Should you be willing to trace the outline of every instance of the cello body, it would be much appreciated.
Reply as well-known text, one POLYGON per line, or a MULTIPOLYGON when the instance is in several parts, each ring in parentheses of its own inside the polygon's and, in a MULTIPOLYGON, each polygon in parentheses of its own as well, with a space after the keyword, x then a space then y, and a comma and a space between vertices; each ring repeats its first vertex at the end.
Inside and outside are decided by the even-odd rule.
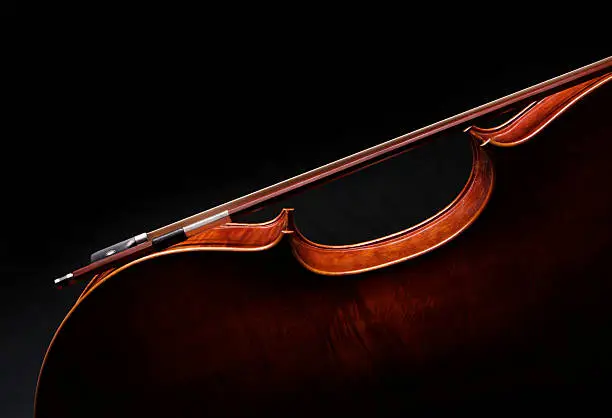
POLYGON ((607 379, 612 371, 604 360, 612 348, 609 297, 612 287, 608 253, 612 247, 612 188, 608 185, 612 175, 612 127, 609 116, 610 83, 590 94, 556 120, 533 124, 513 148, 480 147, 482 143, 506 141, 512 121, 498 129, 470 129, 465 135, 473 141, 474 168, 462 193, 437 215, 401 233, 353 246, 322 246, 308 240, 299 230, 289 207, 272 220, 258 224, 229 223, 209 230, 167 250, 147 256, 98 276, 90 283, 59 328, 44 359, 36 395, 36 417, 47 417, 311 415, 321 413, 375 413, 408 411, 437 402, 486 399, 542 399, 576 391, 583 378, 597 375, 607 379))

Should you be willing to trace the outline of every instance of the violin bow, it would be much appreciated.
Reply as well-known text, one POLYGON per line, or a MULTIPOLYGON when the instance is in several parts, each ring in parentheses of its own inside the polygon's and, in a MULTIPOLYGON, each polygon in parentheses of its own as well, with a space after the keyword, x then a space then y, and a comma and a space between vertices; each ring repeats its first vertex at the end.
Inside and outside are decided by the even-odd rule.
POLYGON ((90 264, 54 280, 54 284, 60 288, 86 278, 154 252, 162 250, 185 240, 189 237, 208 229, 231 221, 231 215, 235 214, 307 185, 341 173, 409 145, 424 138, 508 106, 512 104, 569 87, 587 78, 608 72, 612 66, 612 56, 599 61, 466 111, 343 158, 212 208, 193 215, 150 232, 142 233, 91 254, 90 264))

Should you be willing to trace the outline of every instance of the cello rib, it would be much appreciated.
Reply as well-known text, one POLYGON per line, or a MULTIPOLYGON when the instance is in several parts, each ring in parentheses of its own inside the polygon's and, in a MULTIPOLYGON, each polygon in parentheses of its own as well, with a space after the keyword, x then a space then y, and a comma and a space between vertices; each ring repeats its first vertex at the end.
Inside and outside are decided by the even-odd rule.
POLYGON ((294 231, 291 240, 294 255, 303 266, 316 273, 327 275, 340 275, 355 274, 380 268, 407 260, 428 252, 451 240, 472 224, 486 206, 492 191, 494 180, 494 173, 491 161, 482 148, 474 140, 472 144, 473 156, 473 166, 469 179, 460 194, 445 208, 429 219, 408 229, 372 241, 349 245, 339 246, 322 245, 310 241, 301 234, 293 222, 290 222, 290 229, 294 231))
POLYGON ((430 218, 419 224, 405 230, 371 241, 356 244, 336 246, 318 244, 307 239, 299 230, 294 220, 293 209, 285 209, 273 220, 257 224, 229 223, 207 230, 171 247, 167 252, 186 251, 259 251, 268 249, 277 244, 285 234, 290 235, 290 241, 294 255, 303 266, 316 273, 326 275, 343 275, 359 273, 380 268, 413 258, 437 248, 455 237, 475 221, 488 202, 494 182, 494 173, 492 163, 482 147, 472 141, 473 165, 469 179, 460 194, 445 208, 430 218))
MULTIPOLYGON (((343 246, 332 246, 315 243, 307 239, 298 229, 293 220, 293 209, 286 208, 273 220, 258 224, 227 223, 201 232, 165 251, 211 250, 224 251, 258 251, 267 249, 278 243, 284 234, 292 234, 291 243, 294 255, 303 266, 316 273, 327 275, 341 275, 361 273, 404 261, 430 251, 449 241, 474 222, 488 201, 492 189, 494 178, 492 165, 487 155, 477 144, 491 144, 504 147, 515 146, 530 139, 580 99, 612 79, 612 73, 607 73, 532 103, 506 122, 494 128, 481 128, 472 126, 465 130, 476 140, 472 143, 474 162, 470 178, 459 196, 448 206, 437 214, 418 225, 391 235, 372 241, 343 246)), ((98 276, 87 286, 86 291, 108 274, 111 270, 98 276)))
POLYGON ((416 257, 432 250, 451 240, 473 223, 488 202, 494 182, 494 173, 492 163, 482 147, 472 141, 473 165, 469 179, 460 194, 445 208, 430 218, 419 224, 394 234, 371 241, 351 245, 333 246, 315 243, 307 239, 298 229, 292 215, 293 209, 286 208, 273 220, 257 224, 229 223, 207 230, 171 247, 163 253, 190 251, 259 251, 268 249, 277 244, 284 235, 290 235, 290 241, 294 255, 303 266, 316 273, 326 275, 341 275, 354 274, 380 268, 416 257))
MULTIPOLYGON (((474 163, 470 177, 464 189, 452 203, 437 214, 418 225, 391 235, 372 241, 343 246, 332 246, 315 243, 307 239, 298 229, 293 220, 293 209, 286 208, 272 221, 256 224, 227 223, 204 231, 160 253, 195 250, 214 251, 259 251, 268 249, 280 242, 284 234, 292 234, 291 243, 294 255, 304 267, 319 274, 330 275, 340 275, 353 274, 373 270, 413 258, 430 251, 449 241, 474 222, 488 201, 493 185, 493 168, 488 156, 476 144, 483 145, 489 143, 502 147, 516 146, 530 139, 582 98, 611 80, 612 73, 607 73, 528 104, 524 109, 504 123, 494 128, 483 128, 471 126, 465 130, 474 140, 473 147, 474 163)), ((110 269, 95 277, 87 286, 81 297, 114 270, 110 269)))
POLYGON ((500 125, 492 128, 481 128, 473 125, 466 130, 471 136, 484 144, 489 143, 502 147, 516 146, 530 139, 579 100, 612 79, 612 73, 608 73, 602 76, 595 78, 531 103, 517 115, 500 125))

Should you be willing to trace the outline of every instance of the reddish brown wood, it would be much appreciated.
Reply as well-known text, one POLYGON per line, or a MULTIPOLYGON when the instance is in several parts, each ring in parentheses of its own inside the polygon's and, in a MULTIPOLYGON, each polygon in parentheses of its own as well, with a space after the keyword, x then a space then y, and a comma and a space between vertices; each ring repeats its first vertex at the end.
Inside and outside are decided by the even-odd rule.
POLYGON ((76 277, 84 275, 94 274, 99 271, 104 271, 138 258, 139 258, 151 251, 151 241, 146 241, 140 244, 119 253, 117 253, 94 262, 74 271, 73 274, 76 277))
POLYGON ((545 93, 580 80, 592 78, 594 74, 609 70, 612 66, 612 57, 607 57, 595 63, 546 81, 440 121, 330 163, 231 201, 150 232, 148 237, 157 237, 189 224, 217 214, 225 210, 231 215, 310 184, 332 176, 373 160, 394 151, 407 146, 437 133, 468 122, 478 117, 506 108, 511 105, 545 93))
POLYGON ((186 240, 171 247, 170 251, 187 248, 202 248, 208 250, 239 251, 255 251, 267 249, 276 244, 282 237, 284 232, 287 232, 288 218, 288 213, 293 209, 285 209, 274 219, 267 222, 255 224, 229 223, 205 230, 191 237, 186 240))
POLYGON ((612 79, 612 73, 608 73, 554 94, 532 103, 514 117, 499 126, 492 128, 483 128, 472 126, 466 131, 484 144, 489 143, 499 146, 515 146, 530 139, 580 99, 612 79))
POLYGON ((195 247, 143 259, 101 281, 71 310, 52 342, 41 372, 37 397, 37 418, 60 417, 251 415, 313 416, 317 414, 408 415, 418 407, 434 408, 447 400, 494 400, 503 406, 518 399, 553 403, 566 394, 574 399, 582 395, 573 389, 593 381, 595 375, 607 383, 612 375, 609 295, 612 291, 609 255, 612 248, 612 192, 607 184, 612 172, 609 157, 612 153, 608 94, 585 108, 579 106, 524 147, 492 151, 496 167, 496 190, 483 213, 474 224, 452 242, 428 254, 394 266, 349 277, 324 277, 301 267, 289 253, 289 239, 266 251, 200 251, 195 247), (588 148, 577 137, 589 139, 588 148))
POLYGON ((494 181, 493 168, 489 158, 484 151, 477 143, 473 141, 473 166, 471 174, 463 190, 446 208, 420 224, 400 232, 371 241, 357 244, 340 246, 331 246, 314 243, 302 235, 293 223, 289 226, 294 232, 291 239, 294 254, 301 264, 310 270, 319 274, 334 275, 355 274, 395 264, 424 254, 446 243, 454 238, 474 222, 484 208, 490 196, 494 181))
POLYGON ((484 208, 492 191, 494 179, 493 168, 488 157, 482 148, 474 141, 472 145, 474 161, 472 172, 463 190, 446 208, 420 224, 392 235, 367 242, 342 246, 328 246, 312 242, 302 235, 293 221, 292 209, 285 209, 272 221, 256 224, 229 223, 206 230, 154 256, 182 251, 259 251, 267 249, 277 244, 285 234, 290 234, 290 241, 295 256, 303 266, 319 274, 330 275, 354 274, 395 264, 421 255, 438 247, 451 240, 473 223, 484 208))
MULTIPOLYGON (((609 108, 610 96, 600 96, 597 104, 573 113, 542 133, 541 138, 515 150, 493 150, 497 171, 497 191, 479 220, 457 239, 421 258, 350 277, 326 278, 300 267, 282 245, 273 246, 289 233, 294 244, 303 240, 292 225, 287 209, 273 221, 257 225, 229 224, 196 235, 189 242, 132 262, 104 275, 80 298, 60 326, 43 361, 36 396, 36 417, 155 416, 200 416, 207 413, 309 415, 334 408, 341 412, 381 413, 383 407, 411 409, 416 401, 462 399, 495 390, 511 395, 518 385, 553 385, 581 378, 567 372, 568 364, 582 362, 606 376, 612 376, 612 369, 600 366, 610 353, 609 296, 612 292, 609 257, 612 246, 612 195, 607 181, 612 174, 609 108), (586 347, 577 356, 575 346, 586 347)), ((313 263, 329 263, 336 255, 333 247, 314 246, 322 255, 313 263)), ((444 234, 443 221, 428 225, 444 234)), ((408 237, 426 224, 399 234, 408 237)), ((483 150, 476 148, 476 165, 483 150)), ((370 254, 386 253, 385 246, 370 254)), ((358 251, 372 250, 365 244, 358 251)))
MULTIPOLYGON (((184 241, 173 246, 163 252, 165 254, 172 252, 189 250, 218 251, 259 251, 267 249, 277 244, 287 231, 289 212, 293 209, 284 209, 276 218, 268 222, 256 224, 246 224, 229 222, 203 231, 188 238, 184 241)), ((80 297, 84 297, 94 286, 116 270, 115 268, 111 268, 96 275, 86 286, 80 297)))
MULTIPOLYGON (((401 148, 437 133, 491 112, 506 108, 512 104, 580 80, 609 69, 612 64, 612 56, 600 61, 467 111, 328 164, 213 208, 147 233, 148 238, 152 239, 223 212, 229 215, 245 210, 279 196, 304 187, 312 183, 340 175, 348 170, 365 164, 401 148)), ((468 129, 472 136, 485 143, 492 141, 495 145, 506 146, 515 145, 528 139, 549 123, 577 100, 609 79, 610 73, 606 75, 589 79, 581 84, 544 99, 498 128, 486 129, 472 127, 468 129), (582 91, 580 86, 587 86, 582 91)), ((73 272, 74 279, 93 278, 95 282, 106 271, 145 255, 151 251, 150 246, 146 243, 102 259, 73 272)), ((306 261, 307 256, 300 256, 305 265, 317 269, 313 264, 306 261)), ((351 268, 345 270, 339 274, 350 273, 351 268)), ((305 246, 297 243, 301 247, 305 246)))
MULTIPOLYGON (((446 208, 419 225, 373 241, 343 246, 328 246, 312 242, 302 235, 292 220, 291 209, 285 209, 276 219, 260 224, 247 224, 227 223, 204 231, 172 247, 171 251, 186 249, 237 251, 255 251, 267 249, 278 243, 284 233, 293 233, 291 240, 294 255, 303 266, 319 274, 332 275, 354 274, 383 267, 410 259, 432 250, 454 238, 474 221, 486 205, 493 186, 493 169, 485 152, 473 142, 474 165, 470 178, 461 194, 446 208)), ((486 129, 473 126, 466 131, 482 144, 490 143, 500 146, 515 146, 531 138, 580 99, 612 79, 612 73, 608 73, 552 95, 532 104, 505 123, 495 128, 486 129)), ((107 275, 96 276, 94 284, 107 275)), ((92 287, 91 282, 86 291, 92 287)))

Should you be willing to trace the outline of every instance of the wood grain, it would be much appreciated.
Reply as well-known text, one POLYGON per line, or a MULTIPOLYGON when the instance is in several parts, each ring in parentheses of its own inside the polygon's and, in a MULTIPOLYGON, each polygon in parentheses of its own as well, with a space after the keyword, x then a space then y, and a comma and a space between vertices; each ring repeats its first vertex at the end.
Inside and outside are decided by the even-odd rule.
POLYGON ((494 177, 493 167, 489 158, 475 140, 472 144, 473 158, 473 166, 469 179, 461 192, 447 207, 423 222, 406 230, 368 242, 341 246, 331 246, 319 244, 309 240, 301 234, 295 224, 291 223, 290 228, 294 233, 291 238, 293 253, 301 264, 313 272, 328 275, 336 275, 355 274, 395 264, 424 254, 450 241, 474 222, 486 205, 493 189, 494 177))
POLYGON ((521 112, 506 122, 494 128, 483 128, 472 126, 466 130, 470 135, 484 144, 488 143, 503 147, 516 146, 530 139, 579 100, 612 79, 612 73, 608 73, 601 76, 588 80, 577 85, 546 97, 530 104, 521 112))
MULTIPOLYGON (((473 126, 465 130, 475 139, 473 146, 474 165, 469 180, 460 195, 447 207, 424 222, 411 228, 373 241, 343 246, 328 246, 309 241, 299 230, 293 221, 292 208, 286 208, 273 220, 259 224, 225 223, 197 234, 174 246, 169 250, 196 248, 220 251, 260 251, 270 248, 278 243, 284 234, 292 234, 291 241, 293 253, 302 265, 313 272, 326 275, 354 274, 387 266, 413 258, 432 250, 454 238, 472 223, 484 208, 490 195, 494 182, 493 168, 486 153, 476 145, 489 143, 502 147, 514 146, 526 142, 584 97, 612 79, 612 73, 606 73, 532 103, 505 123, 493 128, 481 128, 473 126)), ((81 297, 112 271, 114 267, 94 277, 86 287, 81 297)), ((91 264, 81 270, 93 269, 91 264)))
MULTIPOLYGON (((265 251, 211 251, 196 245, 155 253, 117 269, 95 285, 72 309, 55 334, 42 366, 36 397, 36 418, 79 417, 317 416, 323 415, 414 416, 419 408, 456 407, 458 403, 514 405, 566 406, 567 398, 584 404, 607 400, 612 368, 611 310, 612 190, 608 185, 612 174, 612 121, 609 117, 610 91, 601 89, 521 148, 489 150, 496 167, 496 190, 478 221, 454 240, 432 252, 403 263, 349 277, 324 277, 301 267, 289 253, 289 239, 265 251)), ((229 234, 215 238, 217 245, 230 242, 229 234)), ((258 246, 263 242, 242 231, 258 246)))

